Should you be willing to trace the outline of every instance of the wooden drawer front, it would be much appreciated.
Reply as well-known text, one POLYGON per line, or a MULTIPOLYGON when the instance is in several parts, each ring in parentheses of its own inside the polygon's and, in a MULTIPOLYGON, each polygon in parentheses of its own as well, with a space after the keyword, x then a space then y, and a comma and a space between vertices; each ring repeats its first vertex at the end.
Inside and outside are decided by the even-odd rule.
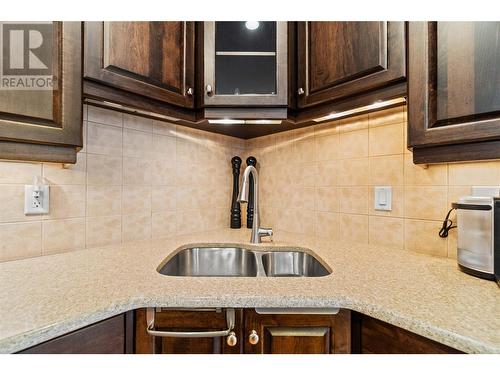
POLYGON ((97 323, 46 342, 20 352, 24 354, 122 354, 126 352, 125 328, 126 316, 122 314, 97 323))

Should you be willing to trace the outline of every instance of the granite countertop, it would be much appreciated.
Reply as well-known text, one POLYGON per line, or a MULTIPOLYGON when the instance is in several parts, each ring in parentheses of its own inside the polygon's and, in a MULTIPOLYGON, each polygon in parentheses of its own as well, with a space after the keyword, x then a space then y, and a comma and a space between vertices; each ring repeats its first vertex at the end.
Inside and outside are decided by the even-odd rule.
POLYGON ((300 237, 296 238, 277 236, 278 241, 257 245, 262 247, 285 246, 306 246, 333 270, 331 275, 318 278, 203 278, 169 277, 156 273, 156 266, 180 247, 189 243, 220 244, 231 243, 249 245, 249 230, 227 230, 91 249, 0 264, 0 353, 15 352, 123 312, 142 307, 335 307, 351 309, 382 320, 463 351, 473 353, 500 353, 500 293, 496 283, 475 278, 460 272, 454 260, 438 258, 403 251, 350 243, 320 243, 300 237))

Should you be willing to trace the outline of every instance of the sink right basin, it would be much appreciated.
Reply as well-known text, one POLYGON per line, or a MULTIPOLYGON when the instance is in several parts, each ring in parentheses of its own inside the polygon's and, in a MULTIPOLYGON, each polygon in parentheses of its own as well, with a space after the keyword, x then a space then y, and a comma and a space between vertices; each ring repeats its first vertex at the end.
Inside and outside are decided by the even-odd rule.
POLYGON ((308 253, 296 251, 275 251, 262 254, 262 262, 265 272, 268 277, 317 277, 329 275, 330 273, 318 260, 308 253))

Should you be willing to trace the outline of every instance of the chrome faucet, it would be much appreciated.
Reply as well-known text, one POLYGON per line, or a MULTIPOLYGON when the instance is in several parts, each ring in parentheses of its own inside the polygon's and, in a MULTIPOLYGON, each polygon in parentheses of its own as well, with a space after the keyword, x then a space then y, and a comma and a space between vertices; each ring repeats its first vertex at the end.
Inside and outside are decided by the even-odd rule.
POLYGON ((259 211, 258 188, 258 174, 256 168, 250 165, 245 169, 243 176, 242 185, 240 193, 238 197, 238 202, 243 203, 247 203, 249 194, 249 178, 251 173, 253 177, 254 186, 253 191, 254 215, 250 242, 255 244, 257 243, 261 243, 261 238, 265 236, 269 236, 272 240, 273 232, 271 228, 261 228, 260 225, 259 211))

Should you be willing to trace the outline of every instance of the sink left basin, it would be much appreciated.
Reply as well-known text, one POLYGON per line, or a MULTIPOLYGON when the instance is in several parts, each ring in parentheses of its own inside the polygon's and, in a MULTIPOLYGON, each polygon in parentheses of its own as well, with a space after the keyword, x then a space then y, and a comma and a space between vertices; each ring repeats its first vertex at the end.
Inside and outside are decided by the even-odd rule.
POLYGON ((166 264, 162 265, 158 268, 158 272, 164 275, 172 276, 211 277, 253 277, 257 276, 257 263, 255 254, 251 251, 242 248, 228 247, 221 248, 211 247, 195 247, 182 250, 170 259, 166 264))

